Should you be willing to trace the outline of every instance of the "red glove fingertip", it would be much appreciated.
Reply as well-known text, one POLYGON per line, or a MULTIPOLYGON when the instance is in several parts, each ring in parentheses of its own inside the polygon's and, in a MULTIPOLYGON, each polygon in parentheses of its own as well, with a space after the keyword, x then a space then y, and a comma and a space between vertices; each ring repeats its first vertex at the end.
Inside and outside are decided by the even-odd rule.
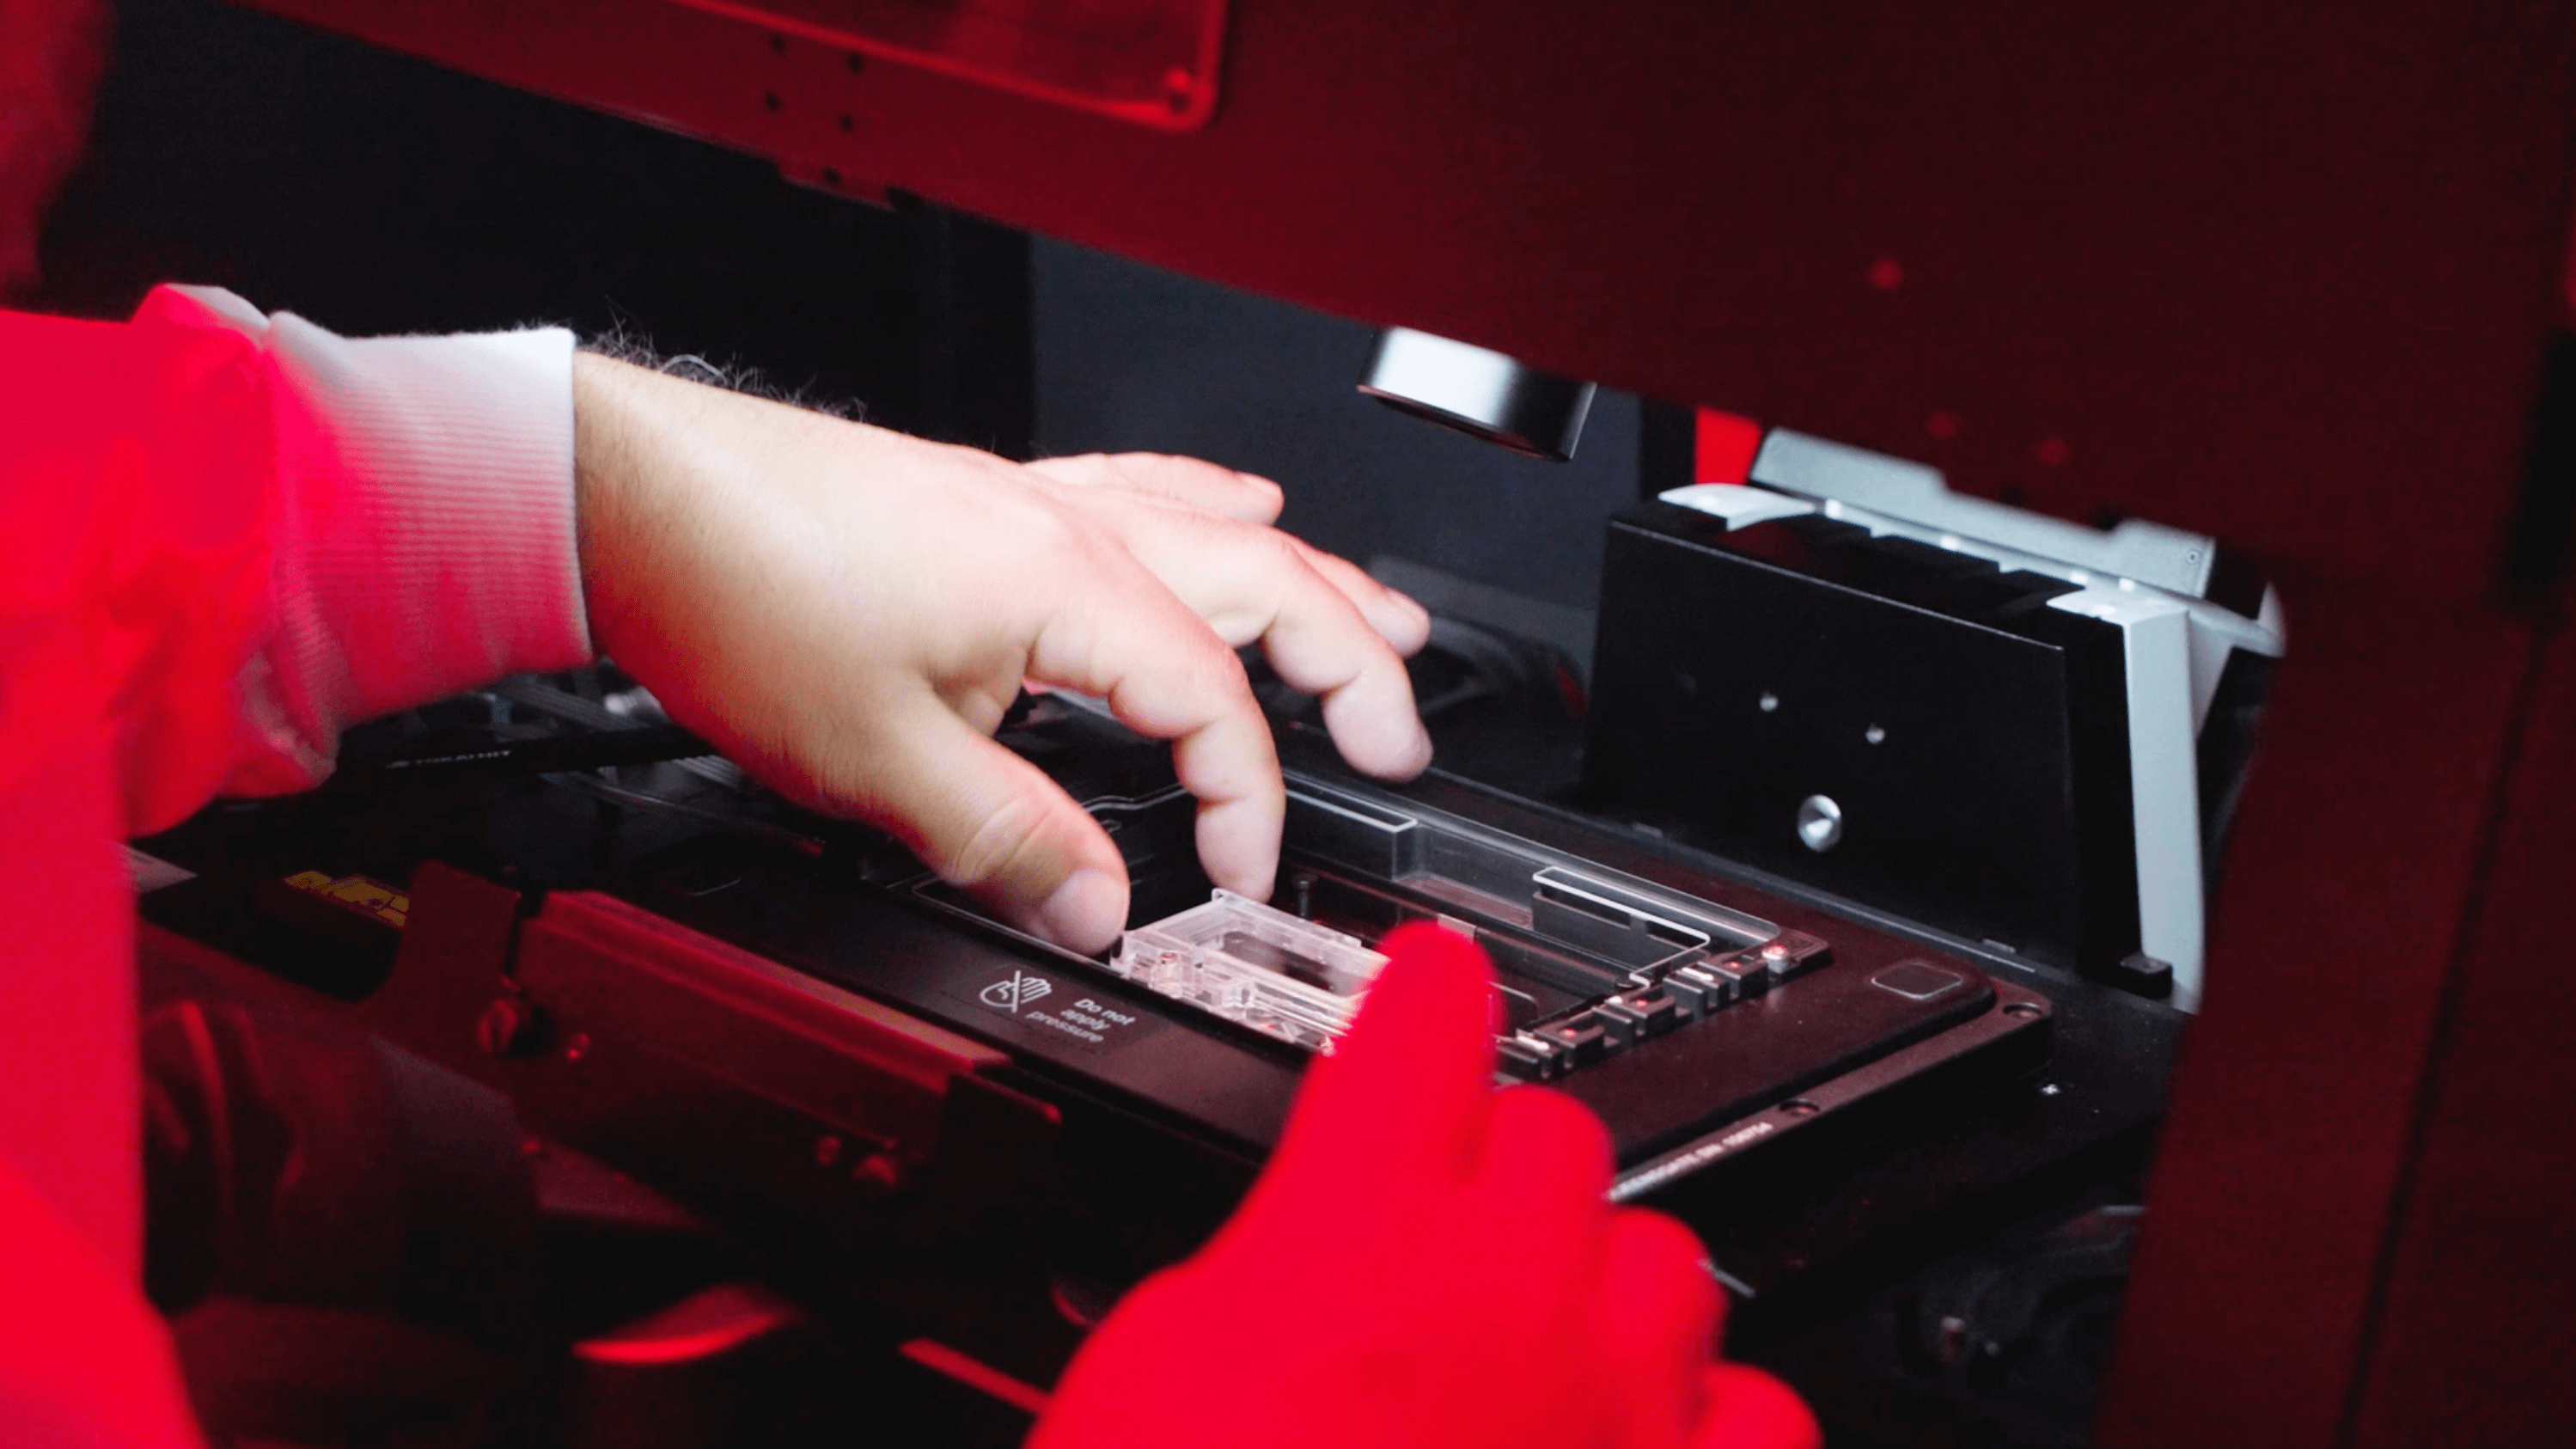
POLYGON ((1720 1363, 1709 1366, 1702 1375, 1705 1412, 1688 1439, 1694 1449, 1823 1449, 1823 1434, 1811 1411, 1793 1389, 1773 1375, 1744 1364, 1720 1363))
POLYGON ((1491 1099, 1494 1052, 1489 1024, 1490 968, 1482 948, 1460 935, 1428 925, 1408 925, 1387 936, 1378 948, 1390 958, 1372 986, 1356 1021, 1333 1055, 1315 1060, 1274 1162, 1274 1171, 1299 1172, 1311 1152, 1316 1170, 1352 1181, 1373 1181, 1378 1173, 1428 1169, 1463 1182, 1477 1168, 1491 1099))
POLYGON ((1369 1075, 1388 1073, 1407 1079, 1472 1075, 1481 1087, 1488 1084, 1495 1065, 1490 1019, 1492 969, 1485 951, 1469 937, 1429 924, 1412 922, 1387 935, 1377 948, 1390 959, 1373 983, 1350 1033, 1338 1045, 1336 1055, 1369 1075))
POLYGON ((1378 942, 1378 950, 1391 958, 1410 959, 1439 959, 1469 963, 1480 977, 1490 973, 1490 961, 1482 947, 1466 934, 1429 921, 1412 921, 1399 926, 1378 942))

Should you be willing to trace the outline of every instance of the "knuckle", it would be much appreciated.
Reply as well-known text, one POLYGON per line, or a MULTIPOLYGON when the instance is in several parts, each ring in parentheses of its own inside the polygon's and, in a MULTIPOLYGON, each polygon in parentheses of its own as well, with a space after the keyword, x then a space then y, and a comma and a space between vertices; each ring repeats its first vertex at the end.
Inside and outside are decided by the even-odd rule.
POLYGON ((1085 521, 1072 505, 1043 495, 1031 496, 1021 524, 1026 544, 1035 552, 1043 556, 1066 552, 1084 542, 1089 531, 1085 521))
POLYGON ((1285 581, 1312 572, 1304 556, 1302 545, 1288 533, 1267 526, 1237 525, 1250 531, 1255 541, 1260 564, 1285 581))
POLYGON ((1283 624, 1293 626, 1309 615, 1307 580, 1311 573, 1300 556, 1294 539, 1274 529, 1227 520, 1214 525, 1229 530, 1243 552, 1242 589, 1245 603, 1274 629, 1283 624))
POLYGON ((1261 771, 1276 775, 1275 750, 1265 717, 1239 659, 1223 651, 1213 663, 1210 690, 1213 700, 1212 720, 1233 726, 1229 733, 1240 735, 1240 747, 1261 771))
POLYGON ((1554 1090, 1527 1086, 1508 1089, 1497 1101, 1492 1127, 1493 1144, 1552 1173, 1568 1170, 1606 1171, 1610 1158, 1610 1141, 1605 1128, 1591 1111, 1572 1098, 1554 1090))
POLYGON ((1124 456, 1095 451, 1066 460, 1068 476, 1082 486, 1092 489, 1123 489, 1130 484, 1130 469, 1124 456))
POLYGON ((1009 592, 1032 592, 1045 597, 1063 596, 1085 572, 1095 579, 1111 566, 1100 530, 1073 505, 1050 499, 1036 499, 1017 521, 1012 542, 1001 572, 1009 592))
POLYGON ((1212 628, 1201 625, 1174 640, 1176 660, 1192 693, 1219 706, 1257 708, 1252 698, 1250 684, 1241 658, 1212 628))
POLYGON ((953 884, 969 888, 1015 877, 1039 852, 1053 822, 1048 803, 1024 793, 1014 793, 989 810, 951 854, 941 875, 953 884))

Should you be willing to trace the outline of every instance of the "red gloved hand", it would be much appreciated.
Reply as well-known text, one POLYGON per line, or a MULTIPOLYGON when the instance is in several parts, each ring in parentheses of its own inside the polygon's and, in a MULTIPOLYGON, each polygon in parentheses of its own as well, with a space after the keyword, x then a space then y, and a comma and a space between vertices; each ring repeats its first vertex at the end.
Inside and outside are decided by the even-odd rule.
POLYGON ((1231 1449, 1646 1446, 1817 1449, 1815 1422, 1791 1390, 1758 1370, 1712 1362, 1723 1305, 1694 1235, 1668 1217, 1608 1204, 1611 1157, 1599 1122, 1567 1097, 1533 1087, 1494 1092, 1486 960, 1472 942, 1430 927, 1406 927, 1382 946, 1391 958, 1340 1051, 1315 1063, 1278 1151, 1239 1213, 1199 1255, 1144 1282, 1113 1313, 1069 1367, 1030 1449, 1218 1445, 1231 1449))

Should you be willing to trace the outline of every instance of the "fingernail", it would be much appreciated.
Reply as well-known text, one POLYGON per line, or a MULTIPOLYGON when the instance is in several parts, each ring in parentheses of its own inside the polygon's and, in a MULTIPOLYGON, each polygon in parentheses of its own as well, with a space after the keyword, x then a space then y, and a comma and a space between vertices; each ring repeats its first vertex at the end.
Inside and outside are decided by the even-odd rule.
POLYGON ((1124 884, 1104 871, 1086 868, 1075 871, 1039 906, 1036 915, 1041 934, 1067 948, 1086 953, 1101 951, 1119 934, 1123 926, 1126 897, 1124 884))

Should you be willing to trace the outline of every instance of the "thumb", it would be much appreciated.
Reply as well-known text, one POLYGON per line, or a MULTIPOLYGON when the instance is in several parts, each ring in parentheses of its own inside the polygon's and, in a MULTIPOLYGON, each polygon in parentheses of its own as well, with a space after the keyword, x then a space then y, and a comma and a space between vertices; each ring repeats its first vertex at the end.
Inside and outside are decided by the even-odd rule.
POLYGON ((868 768, 872 812, 944 880, 970 891, 1016 927, 1086 955, 1104 949, 1123 931, 1128 905, 1128 880, 1122 856, 1099 824, 1039 768, 983 734, 925 691, 881 732, 882 757, 868 768))

